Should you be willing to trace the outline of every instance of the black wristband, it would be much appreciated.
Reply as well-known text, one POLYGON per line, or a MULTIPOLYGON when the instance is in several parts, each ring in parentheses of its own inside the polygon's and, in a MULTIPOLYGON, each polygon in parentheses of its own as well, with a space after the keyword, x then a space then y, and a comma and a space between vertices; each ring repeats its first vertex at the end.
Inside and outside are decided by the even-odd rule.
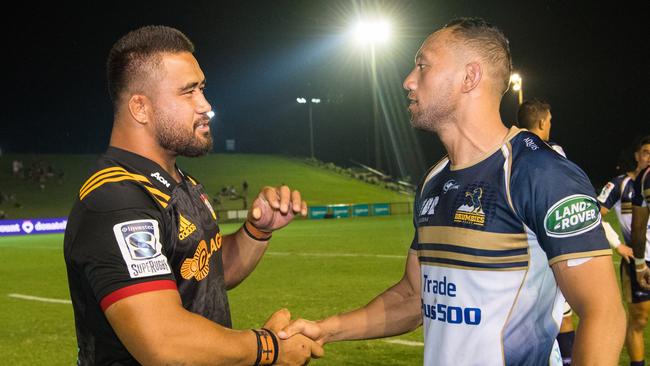
POLYGON ((256 337, 257 345, 257 354, 254 366, 259 366, 261 358, 262 352, 262 347, 260 335, 257 330, 251 329, 254 333, 256 337))
MULTIPOLYGON (((251 224, 248 220, 244 223, 243 228, 246 234, 251 238, 257 241, 267 241, 271 239, 272 235, 271 233, 268 233, 268 236, 264 237, 255 236, 248 227, 249 223, 252 227, 252 222, 251 224)), ((254 230, 262 233, 262 231, 258 229, 253 226, 254 230)))

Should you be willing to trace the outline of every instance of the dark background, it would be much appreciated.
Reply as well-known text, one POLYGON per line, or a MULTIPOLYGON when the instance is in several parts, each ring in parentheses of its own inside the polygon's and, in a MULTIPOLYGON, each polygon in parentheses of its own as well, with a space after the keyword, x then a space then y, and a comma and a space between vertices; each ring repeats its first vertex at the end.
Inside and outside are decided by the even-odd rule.
MULTIPOLYGON (((179 28, 195 43, 197 57, 208 80, 206 94, 217 114, 213 128, 216 152, 224 152, 226 138, 236 140, 237 152, 309 156, 308 107, 296 103, 296 96, 319 97, 325 102, 313 107, 316 158, 346 166, 353 160, 376 166, 373 143, 373 110, 368 51, 352 45, 345 32, 360 14, 383 14, 392 22, 393 34, 389 44, 377 50, 377 68, 383 109, 381 170, 416 183, 424 169, 445 154, 436 136, 414 131, 408 125, 405 94, 400 83, 412 67, 415 51, 428 34, 456 16, 480 16, 498 25, 509 38, 515 68, 524 78, 524 98, 538 97, 552 104, 553 122, 552 139, 562 145, 570 158, 586 171, 596 186, 614 174, 621 150, 630 146, 634 138, 650 133, 650 99, 647 89, 650 80, 647 12, 639 3, 627 2, 600 5, 568 1, 452 1, 192 1, 180 2, 154 1, 39 5, 26 2, 13 11, 3 10, 3 106, 0 121, 0 146, 3 152, 34 153, 98 153, 106 149, 112 121, 112 110, 106 90, 104 65, 109 49, 116 40, 129 31, 145 24, 163 24, 179 28)), ((509 124, 515 120, 516 94, 508 91, 502 103, 502 119, 509 124)))

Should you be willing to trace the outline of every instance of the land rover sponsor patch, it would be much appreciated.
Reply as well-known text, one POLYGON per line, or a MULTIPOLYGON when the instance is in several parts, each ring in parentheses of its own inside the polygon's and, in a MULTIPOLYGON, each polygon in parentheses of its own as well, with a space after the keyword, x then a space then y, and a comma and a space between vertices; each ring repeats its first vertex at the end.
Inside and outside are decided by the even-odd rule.
POLYGON ((600 224, 601 218, 598 205, 592 197, 586 195, 578 194, 565 197, 561 199, 557 202, 548 210, 544 220, 544 227, 547 235, 553 237, 571 237, 588 231, 600 224))
POLYGON ((172 273, 167 260, 162 251, 162 246, 160 239, 158 221, 148 219, 146 220, 136 220, 119 223, 113 226, 113 230, 119 247, 131 278, 139 278, 172 273))

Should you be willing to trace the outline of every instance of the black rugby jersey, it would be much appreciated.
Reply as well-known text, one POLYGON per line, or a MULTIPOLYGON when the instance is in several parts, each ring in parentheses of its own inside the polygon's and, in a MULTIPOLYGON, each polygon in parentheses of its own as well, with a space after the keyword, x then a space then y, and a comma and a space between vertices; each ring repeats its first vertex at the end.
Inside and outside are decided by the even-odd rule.
POLYGON ((215 214, 201 185, 180 170, 182 181, 178 183, 152 160, 111 146, 98 160, 94 171, 82 186, 69 217, 64 242, 64 251, 71 297, 73 305, 79 351, 78 365, 138 364, 119 340, 102 312, 119 299, 144 292, 166 289, 178 289, 184 308, 227 327, 232 326, 223 272, 221 245, 222 238, 215 214))

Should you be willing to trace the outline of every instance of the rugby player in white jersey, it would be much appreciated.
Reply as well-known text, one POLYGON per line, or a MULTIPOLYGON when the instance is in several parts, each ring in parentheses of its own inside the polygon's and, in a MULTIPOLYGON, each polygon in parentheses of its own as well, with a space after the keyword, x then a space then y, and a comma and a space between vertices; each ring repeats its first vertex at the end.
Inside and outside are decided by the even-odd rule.
MULTIPOLYGON (((566 154, 560 145, 550 141, 551 123, 552 117, 550 104, 544 101, 535 98, 523 102, 519 107, 517 115, 517 123, 520 128, 524 128, 533 133, 539 137, 561 155, 566 158, 566 154)), ((560 327, 560 332, 557 337, 558 342, 563 363, 566 366, 572 364, 572 350, 575 337, 575 328, 573 324, 572 317, 573 312, 569 304, 565 301, 562 323, 560 327)))
MULTIPOLYGON (((646 354, 644 340, 644 331, 648 323, 648 318, 650 314, 650 291, 648 271, 647 267, 650 262, 650 223, 648 219, 650 208, 650 136, 645 136, 636 147, 635 156, 637 168, 627 181, 626 187, 633 185, 627 192, 631 193, 631 198, 627 203, 631 200, 631 210, 621 223, 621 227, 625 241, 631 243, 634 253, 634 262, 627 265, 622 264, 621 269, 622 286, 628 304, 628 325, 626 337, 626 343, 630 359, 630 366, 644 366, 646 354)), ((607 194, 608 185, 606 185, 600 196, 607 194)), ((611 191, 615 191, 616 187, 612 187, 611 191)), ((620 214, 618 220, 622 220, 620 214)))
POLYGON ((415 234, 407 256, 404 277, 363 307, 318 321, 297 320, 278 334, 282 339, 300 332, 323 344, 336 341, 386 337, 405 333, 424 325, 424 365, 562 365, 555 340, 562 316, 563 293, 581 320, 573 348, 573 365, 617 365, 624 338, 625 316, 611 258, 611 252, 603 231, 593 188, 585 174, 574 164, 556 153, 533 133, 504 126, 499 113, 499 104, 508 87, 511 70, 511 60, 508 41, 500 30, 480 18, 464 18, 454 20, 428 37, 416 55, 415 67, 403 82, 410 101, 411 124, 416 128, 436 133, 449 153, 425 175, 416 194, 414 217, 415 234))

